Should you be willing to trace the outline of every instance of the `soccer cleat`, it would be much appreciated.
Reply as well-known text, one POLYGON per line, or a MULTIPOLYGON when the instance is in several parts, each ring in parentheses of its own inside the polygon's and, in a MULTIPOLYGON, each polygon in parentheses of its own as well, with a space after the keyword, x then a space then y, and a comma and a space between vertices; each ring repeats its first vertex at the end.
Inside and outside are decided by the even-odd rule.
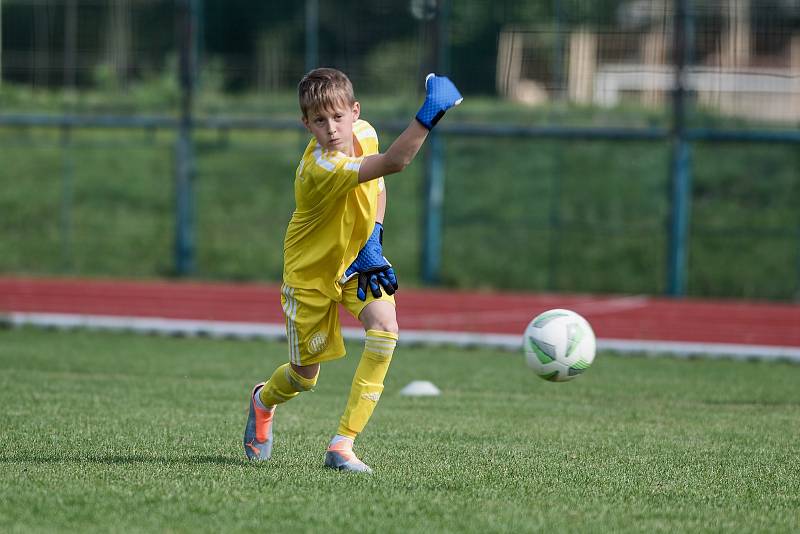
POLYGON ((357 458, 352 449, 352 443, 344 440, 330 446, 326 451, 324 466, 330 468, 335 469, 340 471, 355 472, 372 473, 372 469, 367 465, 357 458))
POLYGON ((253 460, 268 460, 271 455, 273 441, 272 422, 274 410, 265 410, 256 406, 255 395, 265 383, 260 383, 255 386, 251 392, 249 414, 244 434, 244 449, 248 459, 253 460))

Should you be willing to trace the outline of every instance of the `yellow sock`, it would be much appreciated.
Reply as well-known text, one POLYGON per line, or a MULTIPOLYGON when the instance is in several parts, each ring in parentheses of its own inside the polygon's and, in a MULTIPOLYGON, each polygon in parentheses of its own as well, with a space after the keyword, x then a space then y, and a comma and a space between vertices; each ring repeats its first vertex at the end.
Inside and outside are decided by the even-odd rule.
POLYGON ((384 388, 383 382, 387 372, 396 344, 398 336, 393 333, 375 330, 367 330, 365 347, 359 364, 354 376, 348 401, 344 412, 341 418, 337 434, 353 438, 364 429, 375 407, 384 388))
POLYGON ((303 391, 311 390, 317 382, 318 374, 312 378, 306 378, 300 375, 293 369, 289 363, 287 363, 277 368, 270 378, 261 389, 258 393, 263 404, 268 407, 274 405, 283 403, 293 398, 303 391))

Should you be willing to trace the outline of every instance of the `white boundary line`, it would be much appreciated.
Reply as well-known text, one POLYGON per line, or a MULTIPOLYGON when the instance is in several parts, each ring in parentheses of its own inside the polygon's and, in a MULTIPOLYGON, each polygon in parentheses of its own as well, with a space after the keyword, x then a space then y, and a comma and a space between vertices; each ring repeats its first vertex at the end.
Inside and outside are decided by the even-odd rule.
MULTIPOLYGON (((286 340, 285 325, 278 324, 113 316, 47 313, 13 312, 0 316, 0 322, 15 327, 27 325, 61 329, 77 329, 129 331, 138 333, 193 336, 205 336, 219 338, 266 339, 286 340)), ((732 358, 739 360, 786 360, 800 363, 800 347, 668 341, 610 339, 602 338, 597 340, 598 349, 629 353, 663 354, 684 357, 732 358)), ((488 334, 439 331, 403 330, 400 340, 402 344, 446 345, 462 347, 490 347, 515 351, 521 350, 521 336, 502 334, 488 334)), ((346 339, 364 340, 364 331, 359 328, 343 328, 343 335, 346 339)))

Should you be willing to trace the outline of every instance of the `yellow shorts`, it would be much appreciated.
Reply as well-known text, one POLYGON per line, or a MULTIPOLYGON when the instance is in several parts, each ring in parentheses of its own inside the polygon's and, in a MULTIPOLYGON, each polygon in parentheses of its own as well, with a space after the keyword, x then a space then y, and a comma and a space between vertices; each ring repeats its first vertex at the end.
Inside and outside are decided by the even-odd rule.
MULTIPOLYGON (((286 323, 286 329, 291 363, 303 366, 344 357, 346 352, 339 319, 338 302, 315 290, 296 288, 283 284, 281 290, 281 301, 286 323)), ((368 290, 366 302, 357 299, 357 277, 353 277, 343 288, 341 304, 357 319, 366 305, 376 300, 387 301, 395 304, 394 296, 382 292, 382 296, 376 299, 368 290)))

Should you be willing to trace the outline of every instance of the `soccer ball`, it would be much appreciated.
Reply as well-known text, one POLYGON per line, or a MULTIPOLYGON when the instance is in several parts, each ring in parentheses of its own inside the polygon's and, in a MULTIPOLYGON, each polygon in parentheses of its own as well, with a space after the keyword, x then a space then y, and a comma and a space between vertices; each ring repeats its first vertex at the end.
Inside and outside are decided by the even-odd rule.
POLYGON ((526 361, 538 376, 548 381, 568 381, 584 372, 592 363, 595 357, 596 345, 595 335, 590 325, 583 317, 572 311, 563 309, 554 309, 542 313, 535 317, 526 328, 523 342, 526 361))

